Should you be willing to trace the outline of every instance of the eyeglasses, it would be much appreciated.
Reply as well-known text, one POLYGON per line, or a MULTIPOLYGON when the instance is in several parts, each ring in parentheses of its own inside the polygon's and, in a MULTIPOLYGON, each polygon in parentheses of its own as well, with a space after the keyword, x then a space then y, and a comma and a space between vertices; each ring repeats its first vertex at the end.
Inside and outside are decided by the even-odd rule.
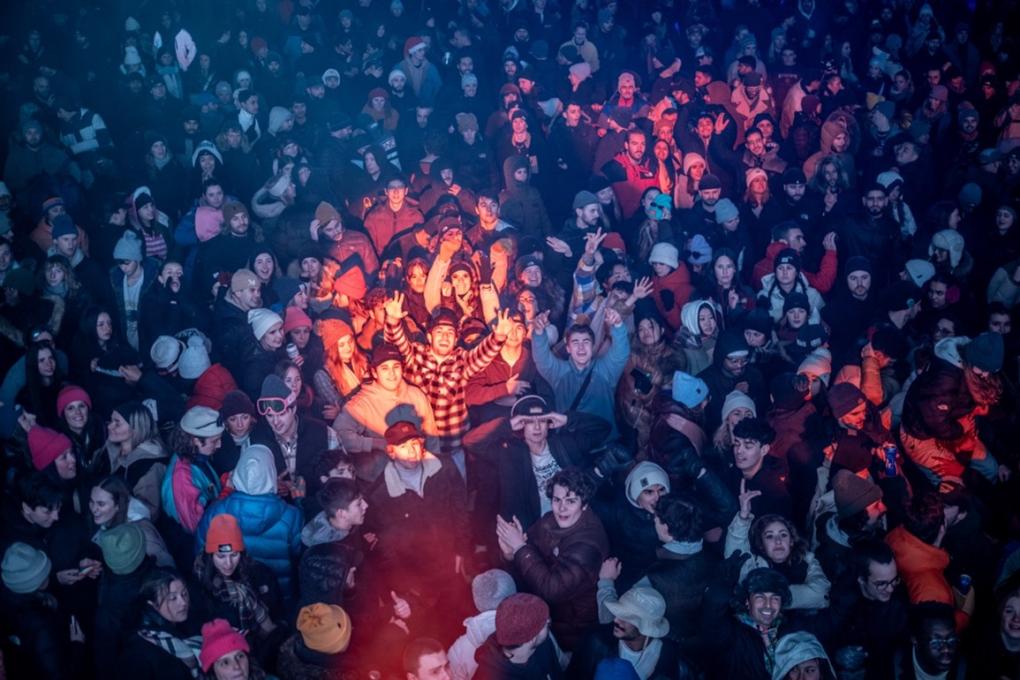
POLYGON ((960 639, 954 636, 953 637, 943 638, 933 638, 927 641, 927 644, 930 650, 934 652, 938 652, 947 649, 955 649, 958 645, 960 639))
POLYGON ((897 577, 893 579, 886 581, 873 581, 872 583, 873 587, 880 590, 891 589, 897 587, 902 581, 901 577, 897 577))
POLYGON ((270 413, 281 414, 287 410, 288 404, 286 400, 282 398, 277 397, 273 398, 261 398, 257 400, 257 409, 260 415, 265 416, 270 413))

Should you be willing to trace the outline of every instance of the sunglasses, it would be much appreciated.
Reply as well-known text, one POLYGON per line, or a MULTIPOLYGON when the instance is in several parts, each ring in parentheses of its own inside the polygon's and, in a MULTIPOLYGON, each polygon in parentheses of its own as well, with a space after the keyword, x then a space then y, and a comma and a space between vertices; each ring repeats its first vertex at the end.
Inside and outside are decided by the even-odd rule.
POLYGON ((271 413, 277 414, 281 414, 287 410, 288 404, 285 399, 277 397, 278 398, 261 398, 257 400, 257 409, 260 415, 265 416, 271 413))

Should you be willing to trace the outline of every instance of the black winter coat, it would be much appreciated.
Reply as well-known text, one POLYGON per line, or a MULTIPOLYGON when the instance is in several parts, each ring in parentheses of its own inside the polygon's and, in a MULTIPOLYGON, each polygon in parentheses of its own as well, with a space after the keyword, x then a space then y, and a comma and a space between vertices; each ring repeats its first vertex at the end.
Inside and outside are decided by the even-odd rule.
POLYGON ((558 680, 564 677, 559 665, 556 652, 551 639, 548 639, 537 648, 526 664, 518 665, 510 662, 497 644, 494 635, 488 638, 482 646, 477 649, 475 658, 479 666, 474 676, 474 680, 532 680, 539 677, 545 680, 558 680))
POLYGON ((60 680, 73 677, 84 655, 84 646, 79 643, 71 643, 69 639, 69 620, 58 612, 56 599, 44 592, 16 594, 3 587, 0 591, 0 608, 4 613, 0 621, 0 629, 3 633, 3 643, 0 647, 3 651, 5 672, 9 678, 37 678, 43 680, 60 680), (8 641, 16 637, 20 644, 9 646, 8 641))
POLYGON ((957 420, 969 413, 976 406, 967 386, 963 370, 940 358, 936 358, 930 368, 916 378, 909 389, 903 405, 902 425, 908 434, 919 439, 954 440, 964 435, 964 429, 957 420))
POLYGON ((223 364, 235 378, 242 375, 244 371, 243 356, 242 351, 248 341, 255 339, 247 320, 247 312, 229 302, 225 296, 220 296, 216 301, 213 308, 213 322, 211 330, 211 338, 214 354, 213 361, 223 364))
POLYGON ((98 604, 93 637, 94 656, 96 669, 96 677, 108 678, 114 677, 124 641, 126 621, 133 610, 137 596, 153 565, 152 558, 147 557, 141 566, 130 574, 118 575, 106 568, 100 578, 98 604))

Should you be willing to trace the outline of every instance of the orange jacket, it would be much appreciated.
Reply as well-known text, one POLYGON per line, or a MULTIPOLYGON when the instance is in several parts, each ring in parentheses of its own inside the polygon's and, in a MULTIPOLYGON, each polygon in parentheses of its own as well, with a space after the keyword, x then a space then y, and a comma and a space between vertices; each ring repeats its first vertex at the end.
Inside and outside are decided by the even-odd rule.
MULTIPOLYGON (((925 601, 934 601, 956 606, 954 593, 943 572, 950 562, 949 554, 943 549, 927 544, 901 526, 889 532, 886 538, 886 542, 894 554, 897 566, 907 588, 910 601, 914 604, 925 601)), ((962 630, 969 622, 969 614, 957 608, 955 613, 957 630, 962 630)))

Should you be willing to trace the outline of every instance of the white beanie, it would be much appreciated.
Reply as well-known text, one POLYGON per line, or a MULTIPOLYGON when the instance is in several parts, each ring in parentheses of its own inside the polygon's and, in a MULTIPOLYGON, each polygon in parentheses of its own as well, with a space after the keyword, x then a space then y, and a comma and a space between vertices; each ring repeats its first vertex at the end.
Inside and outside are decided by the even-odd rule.
POLYGON ((211 365, 210 359, 202 335, 193 335, 188 340, 187 347, 181 355, 178 366, 180 377, 190 380, 199 378, 211 365))
POLYGON ((910 259, 905 264, 905 269, 908 275, 918 288, 923 288, 926 283, 935 275, 935 269, 933 264, 927 260, 917 259, 910 259))
POLYGON ((635 507, 640 507, 636 500, 644 490, 656 484, 663 486, 666 493, 670 493, 670 485, 669 476, 663 468, 652 462, 644 461, 637 464, 626 477, 625 484, 626 495, 629 502, 635 507))
POLYGON ((177 367, 180 356, 184 348, 183 342, 171 336, 163 335, 157 338, 150 349, 150 357, 157 369, 168 371, 172 371, 177 367))
POLYGON ((654 245, 648 259, 649 264, 661 263, 676 269, 679 265, 679 254, 678 250, 674 245, 663 242, 659 242, 654 245))
POLYGON ((132 46, 126 46, 124 52, 124 59, 123 64, 126 66, 131 66, 138 65, 142 63, 139 53, 136 47, 132 46))
POLYGON ((251 495, 258 495, 275 494, 277 490, 277 472, 272 452, 265 445, 253 444, 243 451, 231 475, 231 485, 238 491, 251 495))
POLYGON ((819 347, 807 354, 800 364, 797 370, 798 374, 817 378, 822 381, 825 385, 829 385, 832 367, 832 361, 831 354, 827 349, 819 347))
POLYGON ((268 331, 276 324, 283 325, 283 319, 277 314, 270 309, 262 308, 249 310, 247 317, 249 323, 257 340, 261 340, 268 331))
POLYGON ((139 31, 141 27, 137 19, 131 16, 130 16, 125 20, 124 27, 124 31, 130 32, 139 31))
POLYGON ((739 390, 734 390, 728 394, 725 398, 722 409, 722 421, 725 423, 732 412, 739 408, 744 408, 749 410, 754 418, 757 416, 756 407, 755 403, 746 393, 739 390))

